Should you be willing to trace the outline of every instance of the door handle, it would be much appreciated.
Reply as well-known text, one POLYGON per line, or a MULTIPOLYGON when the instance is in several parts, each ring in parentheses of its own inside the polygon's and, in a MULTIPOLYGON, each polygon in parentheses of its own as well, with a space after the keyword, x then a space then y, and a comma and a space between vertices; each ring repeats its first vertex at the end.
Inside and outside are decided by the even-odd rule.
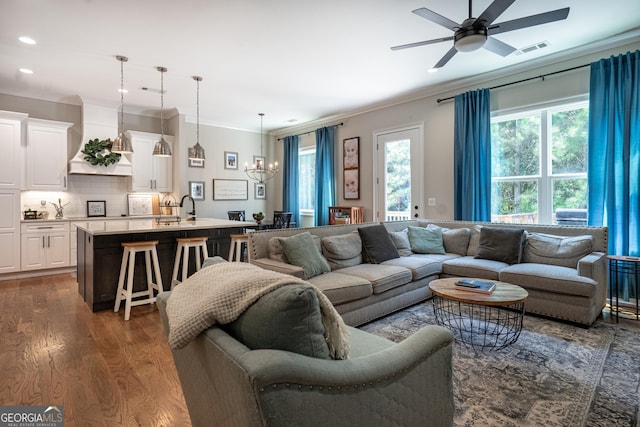
POLYGON ((50 236, 48 236, 47 239, 47 247, 51 248, 49 247, 51 247, 50 242, 50 236))
POLYGON ((43 234, 42 239, 42 247, 45 248, 45 237, 43 234))

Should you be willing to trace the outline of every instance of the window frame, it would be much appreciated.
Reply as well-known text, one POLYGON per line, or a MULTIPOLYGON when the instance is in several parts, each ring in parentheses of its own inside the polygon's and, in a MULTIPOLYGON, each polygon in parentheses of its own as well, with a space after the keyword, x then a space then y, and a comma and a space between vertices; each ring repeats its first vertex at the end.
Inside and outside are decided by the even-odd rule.
MULTIPOLYGON (((315 156, 316 150, 315 144, 314 146, 299 147, 298 152, 299 159, 301 155, 309 154, 313 153, 315 156)), ((309 216, 313 217, 315 214, 315 206, 314 204, 314 209, 306 209, 300 208, 299 211, 299 215, 302 216, 309 216)))

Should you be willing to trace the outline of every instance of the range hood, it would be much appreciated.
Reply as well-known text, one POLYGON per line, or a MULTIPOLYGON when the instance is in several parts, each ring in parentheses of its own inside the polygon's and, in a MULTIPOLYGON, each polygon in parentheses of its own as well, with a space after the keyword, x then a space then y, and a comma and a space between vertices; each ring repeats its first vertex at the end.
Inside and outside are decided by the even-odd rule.
POLYGON ((77 153, 69 162, 68 174, 80 174, 122 176, 132 176, 132 166, 130 160, 124 155, 122 155, 119 162, 108 166, 92 165, 84 159, 84 155, 82 152, 86 143, 90 140, 97 138, 101 140, 108 139, 114 140, 118 134, 118 109, 84 103, 82 105, 82 130, 81 143, 77 153))

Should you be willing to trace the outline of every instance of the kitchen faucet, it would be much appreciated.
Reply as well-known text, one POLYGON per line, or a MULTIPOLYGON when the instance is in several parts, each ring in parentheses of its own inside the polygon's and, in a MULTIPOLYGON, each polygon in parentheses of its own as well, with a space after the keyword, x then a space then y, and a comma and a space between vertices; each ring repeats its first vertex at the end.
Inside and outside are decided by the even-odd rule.
POLYGON ((187 212, 188 215, 192 215, 191 217, 187 218, 187 221, 195 221, 196 219, 195 202, 193 198, 191 196, 187 194, 188 195, 183 196, 180 202, 179 207, 183 207, 184 200, 187 198, 191 200, 192 206, 192 210, 191 212, 187 212))

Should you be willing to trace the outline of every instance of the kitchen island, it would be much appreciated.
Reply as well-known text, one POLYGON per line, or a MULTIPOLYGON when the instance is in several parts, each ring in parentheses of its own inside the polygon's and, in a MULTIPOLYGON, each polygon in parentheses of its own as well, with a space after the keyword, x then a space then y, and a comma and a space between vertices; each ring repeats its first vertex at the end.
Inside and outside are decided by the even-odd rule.
MULTIPOLYGON (((205 218, 192 221, 183 220, 179 222, 159 223, 154 219, 115 220, 76 222, 78 259, 77 270, 78 291, 92 311, 113 309, 123 251, 121 242, 129 242, 158 240, 157 251, 164 290, 169 290, 177 245, 176 239, 180 237, 208 237, 207 247, 210 256, 220 256, 226 259, 230 246, 230 234, 243 233, 245 228, 256 228, 258 223, 205 218)), ((144 265, 144 256, 137 256, 136 260, 134 286, 134 291, 146 289, 146 275, 144 265)), ((190 256, 189 275, 195 271, 195 259, 190 256)))

